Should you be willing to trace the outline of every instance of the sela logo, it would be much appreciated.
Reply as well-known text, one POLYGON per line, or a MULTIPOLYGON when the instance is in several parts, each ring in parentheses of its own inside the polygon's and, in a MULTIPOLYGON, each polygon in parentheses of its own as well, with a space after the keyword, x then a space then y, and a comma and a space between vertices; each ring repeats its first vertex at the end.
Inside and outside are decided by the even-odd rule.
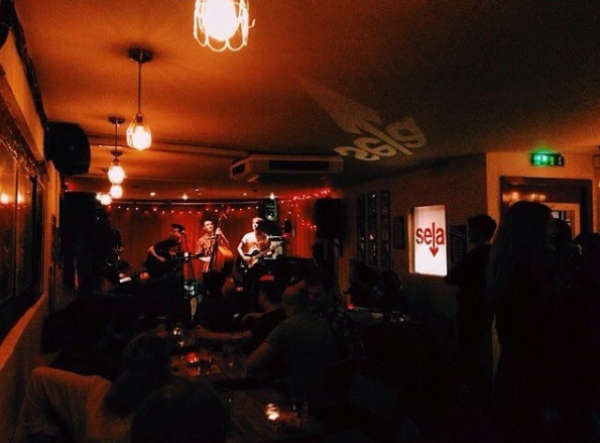
POLYGON ((415 241, 418 246, 424 244, 429 246, 430 245, 429 249, 432 255, 435 257, 439 250, 439 245, 445 245, 445 232, 444 228, 440 227, 436 227, 435 222, 431 222, 431 227, 422 228, 422 227, 417 228, 415 232, 415 241))

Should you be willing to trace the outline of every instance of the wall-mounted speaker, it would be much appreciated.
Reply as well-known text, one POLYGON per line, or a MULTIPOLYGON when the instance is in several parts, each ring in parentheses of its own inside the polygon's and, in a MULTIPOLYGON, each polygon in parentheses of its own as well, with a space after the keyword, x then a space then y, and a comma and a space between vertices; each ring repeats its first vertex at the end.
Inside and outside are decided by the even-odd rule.
POLYGON ((65 175, 84 174, 88 172, 91 159, 90 147, 87 136, 83 130, 79 125, 70 123, 49 123, 46 129, 44 140, 44 153, 46 158, 52 161, 59 172, 65 175))
POLYGON ((320 238, 342 238, 342 200, 326 198, 327 199, 318 199, 315 201, 313 221, 317 228, 316 236, 320 238))
POLYGON ((273 199, 265 199, 263 202, 263 216, 265 220, 271 222, 278 221, 279 216, 277 200, 273 199))

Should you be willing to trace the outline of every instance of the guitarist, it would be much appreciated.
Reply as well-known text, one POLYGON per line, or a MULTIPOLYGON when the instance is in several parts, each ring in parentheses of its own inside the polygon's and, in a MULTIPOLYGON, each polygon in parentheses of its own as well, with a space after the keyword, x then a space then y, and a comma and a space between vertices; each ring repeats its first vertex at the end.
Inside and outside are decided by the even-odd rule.
MULTIPOLYGON (((176 258, 181 252, 181 241, 184 234, 184 227, 179 224, 172 224, 169 238, 159 242, 149 247, 146 263, 146 268, 151 278, 163 277, 167 272, 174 273, 180 271, 179 266, 170 266, 169 262, 176 258)), ((176 260, 172 262, 178 264, 176 260)))
POLYGON ((243 262, 247 271, 244 277, 244 289, 246 304, 246 308, 248 312, 257 308, 258 289, 258 285, 260 278, 265 272, 264 267, 260 265, 259 255, 261 257, 266 254, 273 254, 270 250, 270 239, 268 234, 264 230, 264 219, 255 216, 252 220, 252 231, 245 234, 241 240, 237 248, 240 258, 243 262))

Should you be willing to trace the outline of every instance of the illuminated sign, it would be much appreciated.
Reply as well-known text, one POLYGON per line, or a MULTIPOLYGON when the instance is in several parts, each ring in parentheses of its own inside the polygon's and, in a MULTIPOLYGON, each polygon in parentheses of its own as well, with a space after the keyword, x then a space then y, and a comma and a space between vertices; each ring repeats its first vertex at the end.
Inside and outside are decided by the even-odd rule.
POLYGON ((531 155, 531 165, 539 167, 549 167, 553 166, 558 167, 562 167, 565 165, 564 158, 561 154, 541 153, 536 153, 531 155))
POLYGON ((414 256, 414 269, 416 273, 443 276, 447 275, 447 238, 445 212, 445 206, 440 205, 435 206, 419 207, 414 208, 413 214, 414 226, 413 238, 414 256))

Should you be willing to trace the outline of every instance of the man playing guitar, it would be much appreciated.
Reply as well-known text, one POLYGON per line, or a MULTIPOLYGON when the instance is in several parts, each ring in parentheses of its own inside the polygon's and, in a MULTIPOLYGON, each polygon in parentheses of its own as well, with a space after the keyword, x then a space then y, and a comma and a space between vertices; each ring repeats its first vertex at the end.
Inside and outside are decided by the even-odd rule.
POLYGON ((272 254, 269 235, 263 231, 264 221, 261 217, 254 217, 252 220, 252 231, 245 234, 239 244, 237 249, 241 260, 247 270, 244 280, 244 291, 246 295, 247 309, 249 311, 255 308, 257 304, 258 288, 258 283, 261 275, 265 272, 262 266, 258 265, 261 259, 265 255, 272 254))
POLYGON ((180 264, 175 259, 181 251, 181 240, 184 233, 184 227, 179 224, 172 224, 169 238, 161 241, 149 247, 146 263, 146 268, 150 276, 154 278, 161 277, 168 272, 177 272, 179 266, 175 266, 174 269, 170 269, 169 262, 180 264))
POLYGON ((244 262, 247 268, 251 268, 259 261, 261 257, 271 252, 270 247, 270 237, 262 230, 264 225, 264 220, 259 217, 254 217, 252 220, 252 231, 245 234, 237 248, 239 255, 244 262))

